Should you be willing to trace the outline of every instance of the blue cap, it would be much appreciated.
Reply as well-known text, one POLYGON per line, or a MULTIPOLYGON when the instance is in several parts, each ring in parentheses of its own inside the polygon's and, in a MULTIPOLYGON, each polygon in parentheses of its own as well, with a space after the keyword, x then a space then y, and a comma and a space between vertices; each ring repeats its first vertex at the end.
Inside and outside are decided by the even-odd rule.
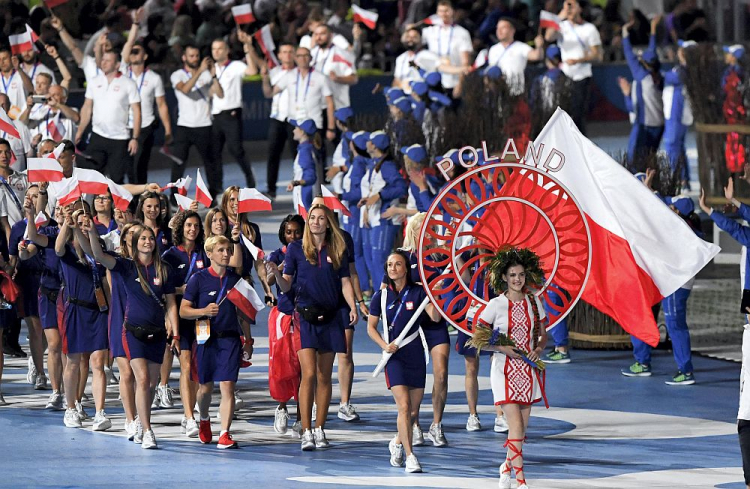
POLYGON ((344 107, 336 110, 334 113, 335 118, 342 123, 346 123, 350 118, 354 116, 354 112, 351 107, 344 107))
POLYGON ((292 120, 288 121, 294 126, 304 130, 302 131, 311 136, 317 132, 317 128, 315 123, 312 119, 308 119, 303 121, 292 120))
POLYGON ((406 97, 401 97, 401 98, 394 100, 392 104, 395 106, 405 114, 410 114, 412 110, 412 107, 410 99, 406 97))
POLYGON ((451 101, 449 97, 442 93, 430 90, 428 95, 431 101, 437 104, 440 104, 447 107, 451 105, 451 101))
POLYGON ((401 147, 400 152, 416 163, 422 164, 426 160, 427 156, 426 151, 424 147, 418 144, 414 144, 414 145, 406 147, 401 147))
POLYGON ((420 96, 424 96, 428 91, 428 86, 425 82, 413 81, 411 83, 411 88, 413 93, 415 93, 420 96))
POLYGON ((647 64, 652 64, 658 61, 658 56, 655 50, 647 49, 641 55, 641 59, 647 64))
POLYGON ((363 131, 359 131, 353 134, 351 139, 354 143, 357 148, 361 150, 366 150, 367 147, 366 144, 370 137, 370 133, 363 131))
POLYGON ((439 156, 435 157, 435 162, 439 162, 446 158, 450 159, 454 164, 454 165, 458 165, 460 164, 459 157, 459 153, 457 149, 451 149, 442 156, 439 156))
POLYGON ((387 99, 389 102, 405 96, 405 95, 404 91, 398 88, 392 87, 385 90, 385 95, 387 99))
POLYGON ((743 58, 745 51, 744 45, 736 44, 731 46, 724 46, 723 48, 724 52, 728 53, 738 59, 743 58))
POLYGON ((674 207, 674 209, 678 211, 680 215, 687 217, 695 210, 695 205, 693 201, 690 197, 683 195, 672 197, 666 197, 666 204, 674 207))
POLYGON ((370 133, 369 139, 372 144, 381 151, 386 151, 390 144, 390 139, 387 134, 383 131, 377 131, 370 133))
POLYGON ((440 73, 436 72, 431 72, 426 74, 424 78, 426 83, 430 87, 435 87, 440 85, 441 81, 442 78, 440 73))
POLYGON ((561 51, 558 45, 557 44, 553 44, 549 46, 548 46, 545 53, 546 58, 549 59, 561 58, 561 51))
POLYGON ((678 40, 677 43, 679 47, 685 49, 690 47, 697 46, 697 42, 690 40, 678 40))
POLYGON ((643 172, 639 172, 633 175, 637 179, 642 183, 644 183, 646 179, 647 175, 647 174, 643 172))
POLYGON ((345 140, 350 141, 352 140, 353 132, 351 131, 346 131, 342 133, 342 136, 345 140))
POLYGON ((498 79, 502 76, 502 72, 501 69, 497 66, 488 66, 482 71, 482 75, 491 79, 496 80, 494 79, 498 79))

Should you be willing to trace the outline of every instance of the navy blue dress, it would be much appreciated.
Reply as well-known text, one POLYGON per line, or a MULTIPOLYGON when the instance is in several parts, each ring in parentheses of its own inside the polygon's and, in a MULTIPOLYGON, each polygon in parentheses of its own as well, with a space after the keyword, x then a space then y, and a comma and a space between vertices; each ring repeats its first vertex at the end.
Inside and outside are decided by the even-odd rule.
POLYGON ((39 256, 40 256, 44 266, 41 274, 37 299, 38 305, 38 311, 41 323, 43 329, 58 329, 57 298, 59 296, 61 285, 60 259, 56 254, 54 248, 55 241, 59 232, 59 227, 56 225, 49 225, 39 229, 39 233, 48 237, 48 243, 46 247, 37 246, 39 256))
MULTIPOLYGON (((175 273, 174 281, 175 287, 180 287, 186 285, 192 275, 210 266, 210 261, 201 247, 196 247, 189 256, 187 252, 182 246, 171 246, 162 256, 162 260, 170 265, 175 273)), ((185 320, 180 317, 179 334, 180 332, 180 349, 191 349, 195 338, 195 329, 194 321, 185 320)), ((183 297, 179 295, 175 297, 178 305, 183 297)))
MULTIPOLYGON (((39 316, 38 295, 39 286, 42 274, 44 270, 44 262, 41 255, 38 253, 27 260, 18 260, 16 271, 15 280, 22 292, 22 306, 18 312, 21 317, 39 316)), ((27 227, 27 218, 15 223, 11 228, 9 248, 9 255, 18 257, 19 253, 18 248, 19 243, 24 239, 24 235, 27 227)))

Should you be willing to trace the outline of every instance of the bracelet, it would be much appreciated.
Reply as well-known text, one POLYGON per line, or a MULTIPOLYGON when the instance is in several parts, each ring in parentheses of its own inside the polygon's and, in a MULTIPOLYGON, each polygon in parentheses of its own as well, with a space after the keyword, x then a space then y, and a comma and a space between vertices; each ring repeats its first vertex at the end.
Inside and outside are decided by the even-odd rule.
POLYGON ((360 299, 362 300, 356 300, 356 304, 359 304, 364 302, 364 299, 360 299))
POLYGON ((230 242, 234 244, 239 244, 240 242, 240 240, 239 239, 235 240, 230 239, 230 242))
POLYGON ((178 341, 180 340, 180 336, 179 335, 175 335, 171 338, 174 340, 178 340, 178 341))

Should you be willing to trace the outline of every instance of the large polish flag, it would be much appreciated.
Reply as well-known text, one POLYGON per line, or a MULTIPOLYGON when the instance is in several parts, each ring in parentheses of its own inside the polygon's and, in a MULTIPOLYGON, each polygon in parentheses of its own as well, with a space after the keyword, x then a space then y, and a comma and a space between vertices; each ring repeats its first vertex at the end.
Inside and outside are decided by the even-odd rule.
POLYGON ((21 54, 26 51, 33 49, 33 42, 31 34, 27 31, 16 35, 12 35, 8 36, 9 43, 11 48, 12 55, 17 55, 21 54))
POLYGON ((272 211, 271 199, 267 197, 254 188, 242 188, 239 192, 238 212, 239 214, 251 212, 266 211, 272 211))
POLYGON ((378 13, 369 11, 362 8, 358 6, 353 4, 352 7, 353 14, 353 18, 354 22, 359 22, 363 24, 371 30, 375 30, 378 18, 378 13))
POLYGON ((79 186, 82 193, 87 194, 101 195, 106 194, 109 188, 110 180, 98 171, 90 169, 82 169, 78 168, 76 171, 76 177, 79 182, 79 186))
POLYGON ((227 298, 250 319, 255 320, 257 312, 265 308, 265 305, 251 285, 245 279, 240 279, 235 285, 227 294, 227 298))
POLYGON ((697 237, 687 224, 629 172, 595 144, 582 135, 568 114, 559 107, 526 153, 525 164, 541 165, 554 148, 564 155, 564 165, 550 175, 560 181, 577 200, 588 221, 592 246, 591 269, 582 299, 618 322, 626 331, 652 346, 657 346, 659 335, 651 307, 665 297, 673 293, 693 277, 718 254, 720 248, 697 237), (533 159, 532 147, 541 158, 533 159))
POLYGON ((43 158, 27 158, 27 177, 30 182, 58 182, 63 180, 64 176, 62 167, 55 158, 45 157, 43 158))
POLYGON ((240 5, 234 6, 231 9, 236 25, 252 24, 256 20, 252 11, 252 6, 249 4, 244 4, 240 5))
POLYGON ((200 169, 197 170, 196 185, 196 189, 195 200, 202 204, 207 208, 210 208, 213 200, 213 198, 210 193, 207 186, 204 181, 201 174, 200 169))

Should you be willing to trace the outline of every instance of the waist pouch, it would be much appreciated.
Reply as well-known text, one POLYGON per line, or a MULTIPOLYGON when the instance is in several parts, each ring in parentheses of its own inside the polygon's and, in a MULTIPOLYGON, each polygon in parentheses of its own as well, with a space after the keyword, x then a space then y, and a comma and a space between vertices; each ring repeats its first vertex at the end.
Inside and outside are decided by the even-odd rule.
POLYGON ((318 325, 326 324, 331 322, 339 312, 339 308, 330 310, 324 308, 318 305, 314 305, 310 306, 297 306, 296 309, 299 313, 301 317, 311 324, 318 325))
POLYGON ((97 303, 83 300, 75 298, 71 296, 67 299, 69 303, 83 307, 87 309, 96 310, 94 311, 100 312, 100 309, 97 303))
MULTIPOLYGON (((60 290, 50 289, 43 286, 40 286, 40 293, 53 303, 56 303, 58 297, 59 291, 60 290)), ((98 311, 98 306, 97 309, 98 311)))
POLYGON ((151 325, 141 326, 133 324, 125 320, 124 325, 125 329, 131 333, 138 340, 148 344, 165 343, 167 335, 166 328, 162 326, 155 326, 151 325))

